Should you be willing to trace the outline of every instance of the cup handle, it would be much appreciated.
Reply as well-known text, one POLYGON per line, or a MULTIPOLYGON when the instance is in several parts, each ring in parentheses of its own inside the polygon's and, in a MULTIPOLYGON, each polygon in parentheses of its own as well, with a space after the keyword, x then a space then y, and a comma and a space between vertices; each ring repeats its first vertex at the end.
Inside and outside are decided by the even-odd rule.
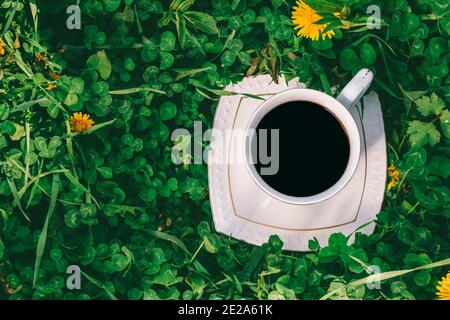
POLYGON ((344 88, 338 96, 337 100, 341 103, 348 109, 358 102, 368 89, 373 79, 373 73, 368 69, 366 68, 359 71, 353 78, 344 88))

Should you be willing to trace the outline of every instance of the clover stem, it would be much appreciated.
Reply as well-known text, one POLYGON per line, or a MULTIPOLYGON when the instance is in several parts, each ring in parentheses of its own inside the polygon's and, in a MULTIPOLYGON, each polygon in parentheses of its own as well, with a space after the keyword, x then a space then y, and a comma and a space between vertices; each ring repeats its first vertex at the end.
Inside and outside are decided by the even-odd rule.
POLYGON ((191 262, 194 261, 196 257, 204 245, 205 243, 204 239, 196 251, 191 258, 189 263, 193 263, 191 262))

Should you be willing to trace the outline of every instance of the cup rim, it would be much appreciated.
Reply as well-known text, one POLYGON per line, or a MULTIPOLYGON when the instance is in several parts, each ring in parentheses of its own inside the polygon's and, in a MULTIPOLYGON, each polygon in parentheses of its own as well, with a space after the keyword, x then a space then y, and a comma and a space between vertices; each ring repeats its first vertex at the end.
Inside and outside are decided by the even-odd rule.
POLYGON ((322 92, 311 89, 296 88, 286 90, 271 97, 265 101, 255 110, 247 124, 245 134, 244 150, 245 162, 247 169, 255 182, 261 189, 269 195, 276 198, 281 201, 292 204, 303 205, 314 204, 323 201, 332 197, 341 191, 352 178, 357 168, 359 162, 361 147, 361 140, 359 130, 353 117, 344 105, 334 98, 322 92), (290 196, 282 193, 274 189, 265 182, 258 173, 254 165, 250 161, 251 157, 249 153, 251 149, 250 145, 251 141, 249 137, 252 130, 256 130, 258 124, 267 113, 273 109, 285 103, 293 101, 305 101, 312 102, 324 108, 336 118, 340 123, 348 138, 350 150, 349 159, 345 171, 337 182, 327 189, 317 194, 311 196, 301 197, 290 196))

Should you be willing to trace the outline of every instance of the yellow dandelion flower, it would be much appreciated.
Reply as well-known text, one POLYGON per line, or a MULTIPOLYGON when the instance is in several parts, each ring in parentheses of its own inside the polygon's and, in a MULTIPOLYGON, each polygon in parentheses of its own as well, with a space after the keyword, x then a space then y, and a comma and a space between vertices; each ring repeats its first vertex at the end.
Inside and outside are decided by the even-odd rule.
MULTIPOLYGON (((335 30, 330 30, 326 32, 323 32, 328 25, 328 23, 322 24, 314 24, 323 18, 316 11, 306 4, 303 0, 298 0, 300 1, 296 1, 297 5, 293 7, 292 16, 291 15, 292 20, 295 25, 294 30, 298 30, 296 35, 308 38, 310 38, 315 41, 319 40, 319 36, 321 35, 323 40, 327 37, 331 39, 335 34, 335 30)), ((339 16, 339 13, 334 13, 335 16, 339 16)))
POLYGON ((436 287, 437 290, 436 295, 438 296, 438 300, 450 300, 450 272, 444 277, 442 277, 442 280, 438 282, 438 284, 436 287))
POLYGON ((390 190, 398 183, 399 179, 399 170, 392 164, 388 167, 387 171, 388 177, 391 179, 389 183, 388 184, 387 188, 388 192, 390 190))
POLYGON ((51 83, 47 86, 46 90, 47 88, 47 91, 50 91, 56 88, 56 85, 52 83, 51 83))
POLYGON ((70 128, 72 132, 83 132, 88 130, 91 129, 94 122, 91 118, 90 120, 90 115, 81 113, 82 112, 76 112, 69 118, 70 128))
POLYGON ((5 43, 3 41, 2 37, 0 37, 0 56, 3 56, 5 53, 5 43))

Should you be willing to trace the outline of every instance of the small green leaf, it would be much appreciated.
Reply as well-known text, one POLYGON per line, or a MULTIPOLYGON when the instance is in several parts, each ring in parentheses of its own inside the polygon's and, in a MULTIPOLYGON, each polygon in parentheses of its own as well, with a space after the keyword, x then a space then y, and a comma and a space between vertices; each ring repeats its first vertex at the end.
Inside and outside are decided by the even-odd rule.
POLYGON ((310 239, 308 242, 308 246, 309 250, 314 251, 315 251, 320 248, 319 242, 315 239, 314 240, 310 239))
POLYGON ((270 250, 270 251, 274 253, 281 252, 282 249, 284 244, 283 245, 283 241, 276 235, 271 235, 269 238, 268 242, 270 250))
POLYGON ((98 71, 100 75, 104 80, 108 79, 110 75, 112 70, 112 66, 105 52, 106 51, 99 51, 95 54, 90 56, 87 61, 87 66, 98 71))
POLYGON ((158 52, 157 48, 152 42, 148 41, 147 40, 144 45, 141 52, 141 57, 144 62, 151 62, 155 61, 158 56, 158 52))
POLYGON ((407 132, 409 136, 409 140, 412 146, 423 146, 427 144, 433 146, 437 144, 440 140, 441 136, 440 132, 438 131, 433 123, 429 123, 423 122, 416 120, 410 122, 407 132))
POLYGON ((167 101, 163 103, 160 108, 160 116, 162 120, 169 120, 175 117, 177 113, 177 109, 176 105, 173 102, 167 101))
POLYGON ((279 26, 281 22, 280 17, 278 14, 272 14, 266 17, 265 27, 267 31, 272 32, 276 30, 279 26))
POLYGON ((146 300, 160 300, 160 298, 157 293, 154 289, 145 289, 143 299, 146 300))
POLYGON ((116 272, 117 271, 123 271, 127 268, 130 263, 130 261, 124 254, 120 254, 120 253, 119 254, 115 254, 111 257, 111 261, 113 264, 116 272))
POLYGON ((360 56, 361 56, 361 60, 365 65, 369 66, 375 63, 377 55, 376 56, 376 52, 372 45, 368 44, 370 43, 366 43, 361 47, 360 56))
POLYGON ((76 94, 70 93, 69 93, 64 101, 65 104, 70 107, 78 103, 78 96, 76 94))
POLYGON ((242 41, 243 40, 237 39, 233 39, 229 41, 228 41, 227 45, 228 49, 237 54, 238 53, 243 49, 244 45, 242 41))
POLYGON ((155 199, 157 194, 155 190, 151 188, 144 188, 139 191, 139 196, 142 200, 146 202, 150 202, 154 200, 155 199))
POLYGON ((0 105, 0 121, 3 121, 7 119, 9 115, 9 106, 5 103, 1 104, 0 105))
POLYGON ((333 45, 333 42, 329 39, 328 38, 323 40, 321 39, 317 40, 319 41, 314 41, 311 43, 313 48, 319 51, 326 51, 332 49, 333 45))
POLYGON ((113 12, 117 10, 120 5, 121 1, 122 0, 103 0, 106 12, 113 12))
POLYGON ((219 236, 215 234, 206 234, 203 238, 205 246, 205 249, 210 253, 217 253, 220 248, 221 242, 221 240, 219 236))
POLYGON ((210 233, 211 231, 209 224, 205 221, 201 221, 198 225, 197 227, 197 231, 200 236, 203 237, 210 233))
POLYGON ((224 66, 228 67, 232 65, 233 65, 236 60, 237 55, 236 54, 236 53, 230 50, 226 50, 221 57, 221 60, 224 66))
POLYGON ((36 282, 38 278, 39 271, 46 244, 49 223, 54 211, 56 204, 58 194, 59 190, 59 184, 60 182, 58 174, 54 174, 52 179, 51 196, 50 201, 45 220, 44 224, 39 236, 37 245, 36 249, 36 253, 35 266, 33 280, 33 287, 36 287, 36 282))
POLYGON ((445 102, 439 97, 434 93, 430 96, 424 96, 414 101, 416 105, 418 110, 423 116, 438 115, 440 114, 445 107, 445 102))
POLYGON ((80 94, 83 92, 85 84, 84 80, 80 78, 71 78, 70 81, 70 85, 69 92, 72 93, 76 94, 80 94))
POLYGON ((286 0, 271 0, 272 5, 274 9, 276 9, 282 5, 285 1, 286 0))
POLYGON ((169 52, 174 50, 176 42, 176 38, 174 34, 170 31, 164 31, 161 36, 160 45, 160 50, 163 51, 169 52))
POLYGON ((422 287, 427 285, 431 280, 431 276, 429 270, 421 270, 414 274, 414 280, 417 285, 422 287))
POLYGON ((171 53, 167 52, 160 52, 160 69, 163 70, 170 68, 173 65, 174 61, 174 57, 171 53))
POLYGON ((391 291, 394 295, 398 295, 400 294, 407 289, 407 287, 405 283, 401 281, 395 281, 390 285, 391 291))
POLYGON ((42 151, 47 150, 47 148, 46 139, 44 137, 38 136, 39 137, 35 137, 34 142, 35 147, 38 151, 42 151))
POLYGON ((405 13, 407 14, 402 15, 400 19, 401 26, 403 31, 408 34, 410 34, 412 33, 418 28, 419 24, 419 20, 418 16, 415 15, 410 13, 405 13))
POLYGON ((159 141, 163 141, 167 140, 170 134, 169 128, 163 123, 159 123, 152 127, 151 132, 152 137, 153 137, 159 141))
POLYGON ((347 246, 348 239, 347 238, 344 234, 340 233, 335 233, 331 235, 328 241, 328 245, 332 248, 337 249, 335 250, 340 250, 345 247, 347 246))
POLYGON ((425 46, 423 41, 420 39, 416 39, 412 42, 411 46, 410 55, 413 56, 417 56, 423 54, 425 46))
POLYGON ((207 14, 202 12, 192 11, 187 11, 183 13, 184 16, 191 25, 195 28, 205 33, 214 35, 219 33, 218 26, 217 28, 216 22, 213 17, 207 14))
POLYGON ((94 92, 96 94, 100 96, 105 96, 109 91, 109 86, 107 82, 103 81, 98 81, 93 84, 92 89, 94 92))
POLYGON ((109 179, 112 178, 113 174, 111 168, 105 167, 98 167, 97 170, 105 179, 109 179))
POLYGON ((4 148, 8 145, 8 142, 6 138, 3 134, 0 134, 0 150, 4 148))
POLYGON ((450 6, 449 1, 445 0, 437 0, 430 2, 430 6, 434 14, 435 14, 439 16, 444 15, 449 12, 448 11, 450 6))
POLYGON ((358 67, 360 61, 358 56, 354 50, 350 48, 346 48, 341 52, 340 57, 340 63, 343 69, 350 71, 351 71, 358 67))

